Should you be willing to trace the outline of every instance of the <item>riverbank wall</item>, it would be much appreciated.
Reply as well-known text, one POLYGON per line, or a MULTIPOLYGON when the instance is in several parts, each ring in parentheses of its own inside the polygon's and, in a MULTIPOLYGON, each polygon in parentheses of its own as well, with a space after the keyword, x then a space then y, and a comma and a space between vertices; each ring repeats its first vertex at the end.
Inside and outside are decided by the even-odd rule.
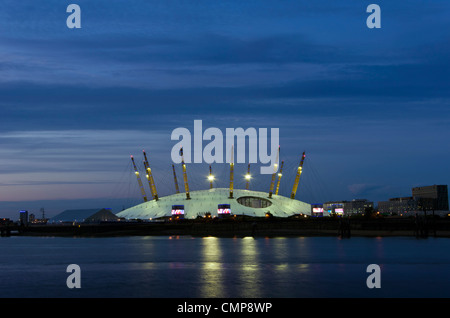
POLYGON ((129 222, 125 221, 117 222, 88 224, 90 223, 31 225, 21 228, 16 235, 37 236, 83 236, 92 237, 115 236, 150 235, 180 235, 203 236, 234 237, 254 236, 263 237, 306 236, 338 236, 342 237, 361 236, 366 236, 370 237, 383 236, 450 237, 450 218, 384 218, 368 219, 360 218, 356 219, 348 218, 308 218, 303 219, 251 218, 237 220, 231 217, 230 219, 192 220, 183 220, 159 222, 129 222))

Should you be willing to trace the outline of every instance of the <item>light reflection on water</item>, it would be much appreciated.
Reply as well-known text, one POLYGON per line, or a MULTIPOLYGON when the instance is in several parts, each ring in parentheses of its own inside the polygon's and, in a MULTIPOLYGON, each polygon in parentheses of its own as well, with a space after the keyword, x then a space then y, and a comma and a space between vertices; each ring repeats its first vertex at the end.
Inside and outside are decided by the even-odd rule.
POLYGON ((221 238, 211 237, 199 238, 174 236, 169 237, 73 238, 12 237, 0 239, 0 267, 0 297, 240 297, 450 297, 450 252, 450 239, 435 239, 417 240, 413 238, 361 238, 341 239, 333 237, 271 238, 221 238), (67 264, 79 264, 82 270, 82 289, 70 290, 65 286, 67 264), (367 265, 379 264, 382 270, 382 288, 377 290, 368 289, 366 285, 367 265))
POLYGON ((242 285, 242 292, 241 297, 261 297, 260 290, 261 292, 261 288, 258 283, 261 278, 261 264, 258 259, 259 255, 259 249, 254 238, 250 237, 245 237, 245 238, 238 240, 233 241, 238 245, 237 249, 240 253, 240 258, 239 262, 241 265, 238 272, 237 277, 238 285, 240 281, 242 285))
POLYGON ((222 258, 222 250, 219 239, 214 237, 208 237, 203 239, 202 244, 201 260, 202 264, 201 270, 203 274, 202 283, 200 286, 199 296, 201 297, 208 298, 225 297, 224 292, 224 270, 223 266, 224 261, 222 258))

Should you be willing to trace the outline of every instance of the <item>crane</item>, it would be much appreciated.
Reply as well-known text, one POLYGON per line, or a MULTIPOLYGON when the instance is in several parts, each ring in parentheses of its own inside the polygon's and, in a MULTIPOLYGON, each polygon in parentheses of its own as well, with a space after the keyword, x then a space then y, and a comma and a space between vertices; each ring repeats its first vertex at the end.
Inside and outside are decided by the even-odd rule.
POLYGON ((302 173, 302 169, 305 157, 305 153, 304 151, 299 165, 293 187, 291 195, 291 199, 295 199, 295 197, 297 190, 301 173, 302 173))
POLYGON ((188 183, 187 175, 186 170, 186 166, 184 160, 183 152, 183 148, 181 146, 180 153, 180 154, 182 158, 182 163, 183 173, 184 183, 186 195, 186 199, 189 200, 190 200, 189 186, 188 183))
POLYGON ((141 190, 142 195, 145 203, 146 201, 147 203, 147 197, 141 180, 138 169, 137 168, 133 157, 131 154, 131 158, 135 172, 135 174, 137 178, 139 186, 141 190))
POLYGON ((180 193, 178 184, 175 170, 175 166, 172 164, 173 171, 174 181, 175 185, 176 193, 180 193))
POLYGON ((280 170, 278 174, 278 179, 276 188, 275 195, 278 195, 279 190, 280 182, 282 176, 282 172, 284 161, 281 162, 280 170))
POLYGON ((155 184, 149 164, 145 150, 143 150, 144 159, 144 165, 146 169, 147 173, 146 176, 147 177, 153 198, 156 201, 158 201, 158 195, 157 193, 155 184))

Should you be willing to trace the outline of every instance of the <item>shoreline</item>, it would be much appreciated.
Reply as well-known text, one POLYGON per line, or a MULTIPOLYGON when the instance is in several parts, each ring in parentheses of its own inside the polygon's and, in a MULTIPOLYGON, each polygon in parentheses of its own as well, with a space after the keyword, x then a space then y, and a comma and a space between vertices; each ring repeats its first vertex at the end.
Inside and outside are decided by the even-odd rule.
POLYGON ((424 219, 419 222, 415 219, 395 219, 381 218, 379 219, 258 219, 236 220, 232 219, 214 220, 180 220, 173 222, 124 222, 63 224, 31 225, 19 228, 17 233, 10 233, 16 236, 66 236, 89 237, 128 236, 172 236, 189 235, 195 237, 213 236, 218 237, 243 237, 247 236, 260 237, 290 237, 313 236, 336 236, 346 238, 353 237, 384 237, 395 236, 418 237, 443 237, 450 238, 450 218, 430 219, 424 219))

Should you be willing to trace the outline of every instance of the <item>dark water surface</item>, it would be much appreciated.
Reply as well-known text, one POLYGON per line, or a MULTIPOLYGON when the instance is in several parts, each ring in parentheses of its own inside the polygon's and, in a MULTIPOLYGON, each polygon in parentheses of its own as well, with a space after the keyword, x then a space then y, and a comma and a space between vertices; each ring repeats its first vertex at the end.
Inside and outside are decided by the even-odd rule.
POLYGON ((0 297, 182 297, 208 298, 223 297, 275 297, 288 298, 315 297, 450 297, 450 238, 436 238, 420 239, 405 237, 366 238, 356 237, 345 239, 334 237, 266 238, 216 238, 170 237, 166 236, 97 238, 29 237, 0 237, 0 297), (65 282, 69 275, 66 271, 68 264, 78 264, 81 269, 81 289, 69 289, 65 282), (369 289, 365 281, 369 275, 366 271, 368 264, 378 264, 381 269, 381 289, 369 289))

